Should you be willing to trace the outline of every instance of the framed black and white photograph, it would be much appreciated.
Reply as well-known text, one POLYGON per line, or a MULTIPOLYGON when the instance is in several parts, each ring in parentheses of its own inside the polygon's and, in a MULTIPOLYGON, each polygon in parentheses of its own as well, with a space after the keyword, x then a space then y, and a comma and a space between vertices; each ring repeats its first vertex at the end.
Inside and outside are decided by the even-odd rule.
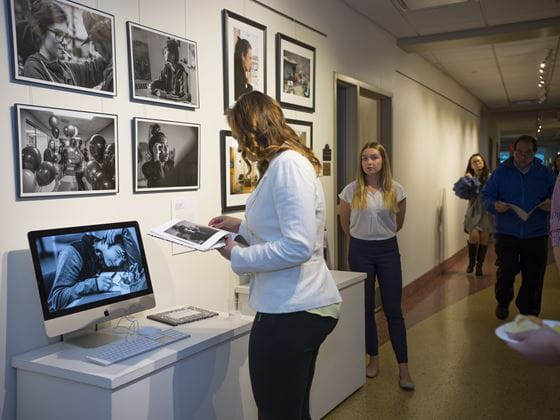
POLYGON ((130 75, 131 95, 133 99, 190 108, 199 108, 199 86, 197 44, 193 41, 160 31, 132 22, 128 22, 128 48, 130 67, 130 75))
POLYGON ((112 96, 116 96, 116 81, 113 76, 116 70, 114 65, 115 47, 115 24, 113 15, 67 0, 11 0, 12 43, 14 79, 56 87, 102 94, 112 96))
POLYGON ((102 194, 118 192, 118 160, 117 119, 116 115, 28 105, 16 104, 15 109, 17 115, 19 171, 19 189, 20 197, 102 194))
POLYGON ((315 48, 311 46, 280 33, 277 33, 276 40, 276 99, 280 102, 283 107, 296 109, 310 112, 314 112, 315 106, 315 48))
POLYGON ((173 191, 178 190, 194 190, 199 188, 200 170, 200 125, 190 123, 140 118, 134 118, 134 124, 135 174, 135 192, 173 191))
POLYGON ((256 163, 252 163, 244 160, 239 150, 239 146, 237 141, 232 135, 231 131, 223 130, 220 133, 221 176, 222 204, 222 212, 244 211, 247 199, 250 194, 256 187, 259 177, 258 171, 256 163))
POLYGON ((290 127, 294 130, 300 139, 301 143, 313 151, 313 123, 308 121, 304 121, 292 119, 286 119, 286 121, 290 127))
POLYGON ((224 73, 224 106, 226 110, 234 104, 241 94, 255 90, 266 93, 266 26, 224 9, 222 13, 223 23, 223 51, 224 73))

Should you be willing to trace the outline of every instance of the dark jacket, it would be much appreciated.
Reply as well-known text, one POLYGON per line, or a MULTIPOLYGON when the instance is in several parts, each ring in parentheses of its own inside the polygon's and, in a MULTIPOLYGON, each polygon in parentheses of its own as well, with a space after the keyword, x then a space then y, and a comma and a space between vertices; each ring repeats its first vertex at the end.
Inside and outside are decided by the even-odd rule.
POLYGON ((539 159, 535 158, 528 172, 524 174, 514 166, 512 156, 496 169, 482 190, 482 195, 485 209, 494 216, 496 233, 514 236, 520 238, 530 238, 548 235, 550 213, 535 207, 547 199, 551 198, 555 181, 555 177, 552 171, 541 163, 539 159), (528 213, 535 209, 525 222, 511 209, 499 214, 495 209, 494 205, 496 201, 500 201, 516 205, 528 213))

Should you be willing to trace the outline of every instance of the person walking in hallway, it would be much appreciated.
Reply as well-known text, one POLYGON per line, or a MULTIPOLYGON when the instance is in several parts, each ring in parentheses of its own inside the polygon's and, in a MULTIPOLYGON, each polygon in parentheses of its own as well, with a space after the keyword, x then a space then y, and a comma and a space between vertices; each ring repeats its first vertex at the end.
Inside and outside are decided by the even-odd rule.
MULTIPOLYGON (((480 193, 469 200, 469 204, 465 215, 464 224, 464 230, 469 235, 468 242, 469 263, 466 272, 471 273, 476 269, 475 275, 480 276, 484 275, 482 269, 486 254, 491 233, 494 229, 492 217, 484 208, 480 193)), ((488 180, 490 173, 483 156, 479 153, 475 153, 469 158, 465 174, 465 176, 475 178, 480 184, 481 189, 488 180)))
POLYGON ((497 260, 495 295, 497 301, 496 318, 505 319, 509 316, 509 304, 514 298, 514 280, 517 273, 521 271, 522 283, 515 303, 521 314, 538 316, 541 308, 541 298, 547 259, 550 209, 550 200, 556 178, 551 169, 546 167, 535 156, 537 149, 537 140, 530 136, 522 135, 514 143, 514 154, 495 170, 483 189, 482 193, 485 209, 494 215, 496 228, 495 245, 497 260))
POLYGON ((340 194, 340 220, 342 229, 350 239, 348 259, 350 270, 367 273, 365 285, 365 322, 366 352, 369 356, 369 362, 366 368, 366 375, 371 378, 377 375, 379 366, 377 330, 375 320, 375 278, 379 280, 382 304, 388 323, 390 338, 399 366, 399 387, 408 390, 414 390, 414 385, 408 369, 408 357, 406 331, 401 305, 402 293, 402 275, 400 257, 396 234, 403 226, 406 209, 406 192, 400 184, 392 179, 389 161, 385 148, 380 143, 370 142, 363 146, 360 153, 360 163, 357 178, 345 187, 340 194))
MULTIPOLYGON (((560 365, 560 333, 550 328, 540 328, 542 329, 528 331, 520 333, 509 333, 508 335, 518 342, 508 342, 507 345, 529 359, 537 363, 547 365, 560 365)), ((558 271, 560 271, 560 177, 557 178, 552 198, 550 224, 550 232, 555 260, 558 271)))

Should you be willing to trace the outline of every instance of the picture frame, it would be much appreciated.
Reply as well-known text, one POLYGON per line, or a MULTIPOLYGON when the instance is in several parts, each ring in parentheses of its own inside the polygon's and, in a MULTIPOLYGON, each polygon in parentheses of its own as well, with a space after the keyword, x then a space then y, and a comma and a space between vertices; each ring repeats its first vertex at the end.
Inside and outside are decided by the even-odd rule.
POLYGON ((221 181, 222 213, 241 211, 245 209, 246 202, 250 194, 256 187, 259 176, 256 163, 251 164, 252 168, 251 175, 247 176, 249 166, 247 162, 242 158, 237 141, 229 130, 220 130, 221 181))
POLYGON ((266 93, 266 26, 225 9, 222 12, 223 60, 224 82, 224 111, 233 106, 240 94, 255 90, 266 93))
POLYGON ((60 0, 46 4, 43 9, 35 10, 29 0, 10 0, 10 16, 12 31, 11 43, 12 51, 12 71, 14 80, 28 83, 37 84, 52 88, 58 88, 110 96, 115 96, 117 91, 116 86, 117 79, 112 76, 116 74, 115 51, 115 19, 113 15, 69 0, 60 0), (55 29, 40 30, 42 26, 55 29))
POLYGON ((187 108, 200 108, 197 42, 129 21, 127 25, 128 42, 129 76, 131 99, 136 100, 187 108))
POLYGON ((287 124, 294 130, 300 139, 303 144, 310 149, 313 150, 313 123, 309 121, 305 121, 294 119, 286 119, 287 124))
POLYGON ((19 180, 19 198, 38 197, 51 197, 73 195, 110 194, 118 192, 118 138, 117 115, 22 104, 15 104, 17 134, 17 144, 19 180))
POLYGON ((281 33, 276 33, 276 98, 283 107, 295 109, 302 111, 315 112, 316 48, 281 33))
POLYGON ((200 145, 201 133, 199 124, 175 121, 161 120, 136 117, 133 120, 133 141, 135 158, 134 173, 134 189, 136 193, 169 191, 196 190, 200 188, 200 145))

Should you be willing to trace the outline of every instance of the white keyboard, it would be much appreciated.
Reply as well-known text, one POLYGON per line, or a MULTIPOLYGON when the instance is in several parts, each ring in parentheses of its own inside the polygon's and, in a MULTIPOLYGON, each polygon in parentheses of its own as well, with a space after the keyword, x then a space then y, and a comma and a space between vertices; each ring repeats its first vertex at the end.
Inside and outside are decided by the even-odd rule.
POLYGON ((190 335, 174 329, 166 329, 152 335, 138 335, 133 338, 126 339, 121 341, 113 342, 99 347, 89 353, 86 357, 87 360, 100 365, 107 366, 140 354, 182 339, 190 337, 190 335))

